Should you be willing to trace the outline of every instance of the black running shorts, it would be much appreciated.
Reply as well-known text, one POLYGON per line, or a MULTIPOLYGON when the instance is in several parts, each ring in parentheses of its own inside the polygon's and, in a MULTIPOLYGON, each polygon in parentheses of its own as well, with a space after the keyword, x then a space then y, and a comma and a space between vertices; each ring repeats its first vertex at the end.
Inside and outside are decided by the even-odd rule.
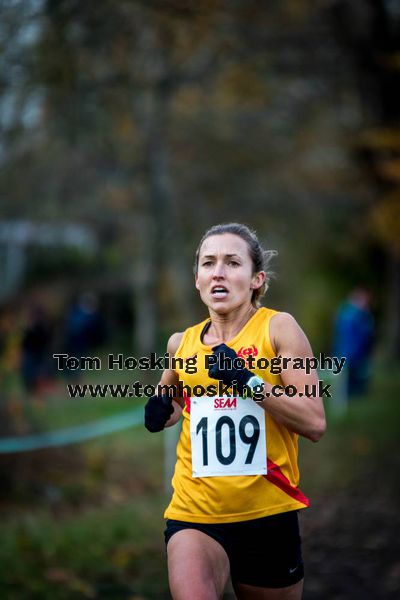
POLYGON ((257 519, 232 523, 210 524, 204 524, 173 520, 167 520, 166 524, 165 537, 166 545, 176 532, 185 529, 196 529, 208 535, 220 543, 227 553, 230 563, 231 576, 233 584, 238 583, 261 587, 274 588, 288 587, 298 582, 304 577, 304 573, 297 511, 292 511, 257 519))

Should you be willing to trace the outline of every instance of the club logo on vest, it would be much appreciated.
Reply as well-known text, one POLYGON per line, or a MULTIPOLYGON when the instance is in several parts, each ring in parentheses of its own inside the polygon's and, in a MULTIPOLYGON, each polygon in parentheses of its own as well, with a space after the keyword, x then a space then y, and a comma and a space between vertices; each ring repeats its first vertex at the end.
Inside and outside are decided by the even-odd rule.
POLYGON ((248 347, 242 347, 238 350, 237 355, 237 356, 246 360, 251 356, 255 357, 259 354, 258 350, 255 345, 252 345, 248 347))

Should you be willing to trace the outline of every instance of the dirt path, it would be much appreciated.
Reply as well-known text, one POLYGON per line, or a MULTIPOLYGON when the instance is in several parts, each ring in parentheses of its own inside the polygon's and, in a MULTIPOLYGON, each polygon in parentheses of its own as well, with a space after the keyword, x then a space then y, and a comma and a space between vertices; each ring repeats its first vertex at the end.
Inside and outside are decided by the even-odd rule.
POLYGON ((364 467, 350 486, 336 492, 313 498, 313 507, 302 512, 301 519, 303 539, 303 550, 306 567, 306 582, 303 600, 394 600, 400 598, 400 477, 400 457, 389 453, 387 458, 364 467))

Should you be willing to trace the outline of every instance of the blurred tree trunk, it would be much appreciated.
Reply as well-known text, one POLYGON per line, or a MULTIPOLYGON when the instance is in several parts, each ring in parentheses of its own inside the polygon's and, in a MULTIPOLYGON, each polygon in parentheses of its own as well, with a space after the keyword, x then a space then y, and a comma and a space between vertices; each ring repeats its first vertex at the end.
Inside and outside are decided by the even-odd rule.
POLYGON ((185 253, 185 229, 183 225, 183 210, 187 210, 187 204, 180 207, 172 173, 170 158, 172 152, 168 143, 168 129, 170 122, 170 106, 172 90, 167 90, 162 86, 157 86, 153 93, 153 108, 151 121, 146 142, 147 158, 149 170, 149 184, 153 214, 157 221, 157 260, 172 276, 172 294, 183 323, 188 324, 195 318, 191 300, 193 288, 190 265, 187 264, 185 253))
POLYGON ((400 357, 400 337, 399 333, 400 329, 400 259, 393 254, 389 255, 388 276, 388 289, 392 293, 388 294, 386 312, 387 317, 385 327, 386 327, 385 336, 388 342, 388 357, 400 357))
POLYGON ((131 254, 133 261, 130 270, 130 275, 129 279, 133 297, 133 312, 135 316, 134 322, 133 345, 136 354, 143 355, 156 351, 156 344, 158 317, 157 286, 157 262, 156 247, 154 243, 155 237, 155 223, 151 216, 142 214, 135 219, 135 242, 136 252, 131 254))

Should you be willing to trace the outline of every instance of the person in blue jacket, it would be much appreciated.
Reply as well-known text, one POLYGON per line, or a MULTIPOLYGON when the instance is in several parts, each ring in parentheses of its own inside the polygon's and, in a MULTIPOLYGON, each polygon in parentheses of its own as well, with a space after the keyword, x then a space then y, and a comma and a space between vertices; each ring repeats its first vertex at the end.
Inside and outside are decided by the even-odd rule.
POLYGON ((347 391, 349 396, 361 395, 366 391, 370 373, 370 363, 374 338, 374 320, 370 309, 371 299, 370 291, 362 287, 356 287, 349 295, 346 301, 340 306, 335 319, 333 351, 334 356, 341 356, 346 357, 346 363, 348 379, 348 387, 347 391))

